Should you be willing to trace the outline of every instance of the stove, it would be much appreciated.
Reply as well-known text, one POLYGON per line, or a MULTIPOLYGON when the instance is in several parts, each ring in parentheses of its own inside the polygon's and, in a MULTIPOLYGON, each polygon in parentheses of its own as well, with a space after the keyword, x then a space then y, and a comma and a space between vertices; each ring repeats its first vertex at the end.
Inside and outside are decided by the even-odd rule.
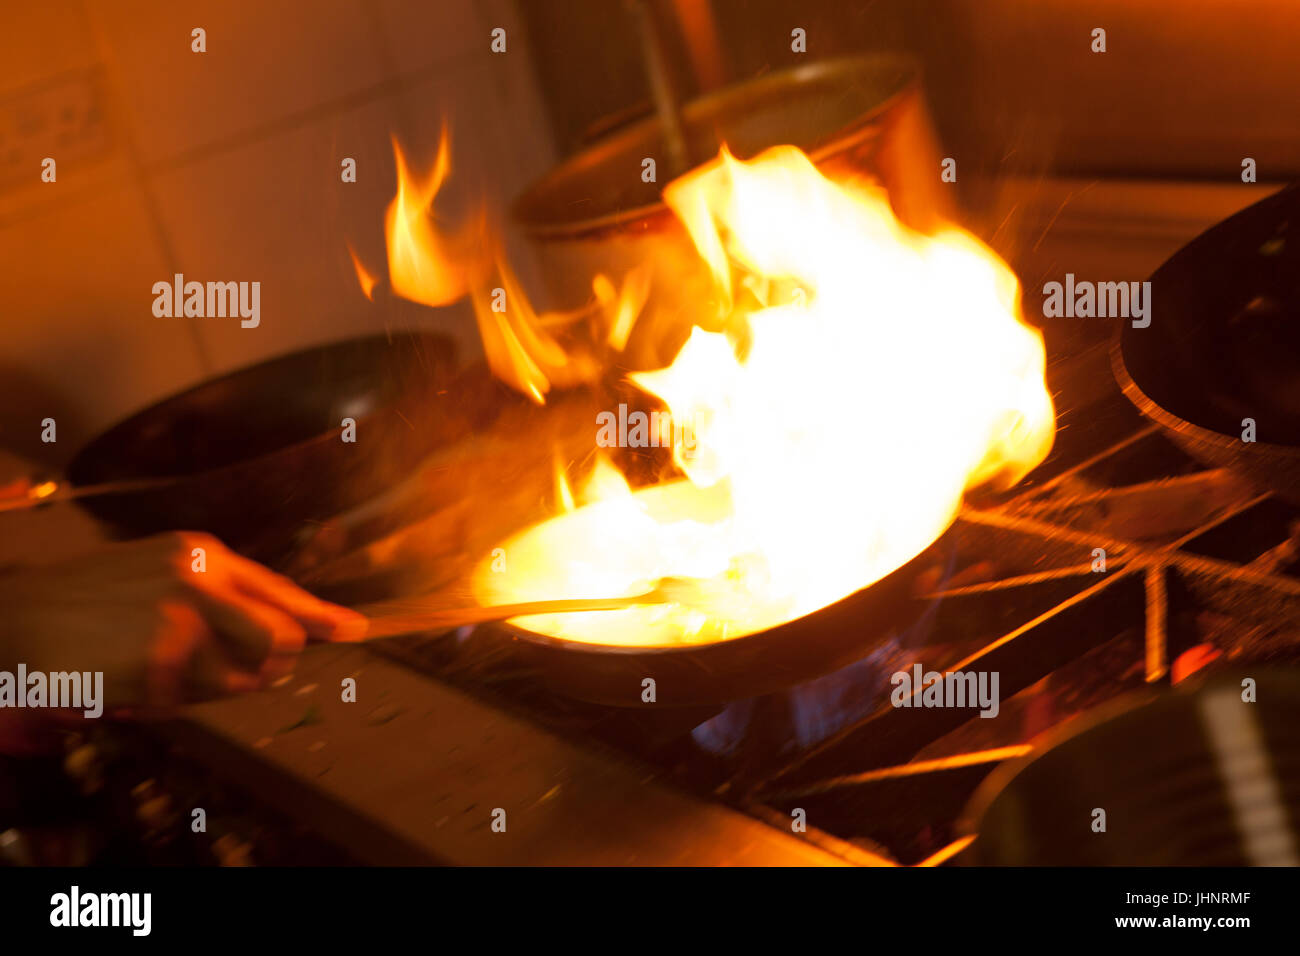
POLYGON ((609 707, 558 697, 501 642, 476 640, 475 630, 308 649, 295 675, 269 693, 197 704, 169 725, 97 745, 138 804, 164 795, 171 814, 205 807, 213 826, 187 858, 257 862, 328 861, 481 864, 777 864, 948 865, 962 862, 970 841, 963 809, 987 775, 1095 708, 1240 666, 1260 667, 1300 661, 1300 508, 1256 491, 1231 472, 1202 468, 1168 441, 1110 383, 1108 342, 1098 342, 1048 366, 1059 414, 1057 442, 1050 458, 1008 494, 974 499, 928 553, 931 565, 918 576, 922 611, 894 626, 847 668, 772 695, 703 708, 609 707), (919 667, 925 671, 997 674, 999 703, 993 720, 968 707, 894 706, 895 676, 919 667), (341 700, 346 679, 355 680, 356 702, 341 700))
MULTIPOLYGON (((1176 447, 1120 393, 1111 371, 1109 327, 1093 323, 1046 329, 1049 386, 1059 415, 1053 453, 1013 490, 970 497, 952 527, 919 559, 914 610, 864 639, 861 659, 838 671, 766 696, 706 707, 609 707, 554 694, 508 645, 473 630, 308 648, 294 675, 266 693, 196 704, 161 726, 99 725, 67 735, 64 757, 46 761, 54 775, 10 774, 45 781, 3 798, 20 807, 32 845, 0 844, 5 858, 67 862, 590 864, 956 865, 971 860, 969 804, 985 779, 1106 706, 1155 696, 1185 681, 1300 662, 1300 507, 1258 491, 1231 471, 1203 467, 1176 447), (971 707, 897 707, 896 677, 921 671, 997 675, 997 713, 990 720, 971 707), (207 824, 201 831, 175 825, 201 809, 207 824), (41 834, 52 834, 55 856, 37 850, 41 834), (341 699, 347 680, 355 681, 355 703, 341 699)), ((1103 237, 1095 211, 1052 200, 1043 236, 1015 266, 1030 291, 1064 261, 1103 262, 1103 251, 1071 239, 1088 227, 1103 237)), ((1214 195, 1200 217, 1151 245, 1170 249, 1244 199, 1214 195)), ((1104 274, 1138 277, 1159 259, 1128 245, 1105 260, 1104 274)), ((1104 212, 1133 205, 1128 193, 1112 203, 1104 186, 1079 193, 1104 212)), ((421 541, 430 527, 469 533, 453 509, 453 521, 412 525, 421 541)), ((521 494, 502 478, 489 491, 499 503, 521 494)), ((589 402, 562 413, 590 422, 589 402)), ((523 468, 503 449, 503 475, 523 468)), ((455 490, 464 476, 436 471, 455 490)), ((449 558, 433 534, 432 559, 449 558)), ((476 529, 488 547, 498 530, 476 529)))
MULTIPOLYGON (((613 709, 556 699, 528 673, 477 654, 473 634, 397 640, 375 649, 570 740, 594 745, 654 771, 654 777, 789 833, 796 817, 807 824, 801 839, 848 861, 909 864, 943 861, 961 842, 957 819, 976 786, 999 764, 1028 752, 1035 738, 1125 694, 1150 691, 1232 665, 1295 662, 1300 655, 1300 509, 1255 491, 1228 472, 1201 468, 1165 439, 1124 400, 1114 394, 1062 412, 1054 455, 1006 500, 971 504, 934 547, 933 603, 850 667, 775 695, 732 703, 719 713, 613 709), (1002 704, 994 720, 969 708, 901 708, 891 704, 891 676, 921 664, 925 671, 997 673, 1002 704)), ((1105 344, 1090 349, 1059 373, 1103 374, 1105 344)))

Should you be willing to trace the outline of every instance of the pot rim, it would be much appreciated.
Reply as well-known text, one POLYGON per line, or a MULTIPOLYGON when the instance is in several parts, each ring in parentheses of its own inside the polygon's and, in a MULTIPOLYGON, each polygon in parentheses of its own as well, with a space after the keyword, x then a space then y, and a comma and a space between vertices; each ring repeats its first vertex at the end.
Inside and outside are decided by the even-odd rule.
MULTIPOLYGON (((881 52, 857 56, 828 59, 770 73, 727 86, 686 103, 681 110, 685 126, 704 127, 720 116, 744 114, 746 107, 765 104, 788 90, 810 87, 863 74, 889 77, 889 92, 853 119, 824 135, 818 142, 803 145, 815 164, 857 145, 899 101, 920 87, 921 65, 908 54, 881 52)), ((526 189, 511 205, 511 219, 532 239, 573 239, 625 229, 635 224, 643 228, 669 212, 662 199, 581 218, 562 218, 564 207, 553 199, 551 194, 591 176, 639 144, 656 138, 660 120, 652 115, 608 135, 560 162, 526 189)))

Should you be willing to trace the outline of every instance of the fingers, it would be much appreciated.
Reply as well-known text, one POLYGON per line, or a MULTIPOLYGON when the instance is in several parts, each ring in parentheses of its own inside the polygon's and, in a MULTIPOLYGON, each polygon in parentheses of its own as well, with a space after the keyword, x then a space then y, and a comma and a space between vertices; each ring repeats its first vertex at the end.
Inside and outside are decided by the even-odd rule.
POLYGON ((294 660, 304 647, 307 635, 303 626, 294 618, 274 607, 242 594, 199 592, 198 602, 204 618, 233 664, 238 667, 268 679, 274 679, 291 671, 294 660))
MULTIPOLYGON (((279 655, 274 652, 261 663, 261 674, 236 666, 231 656, 229 643, 218 640, 213 628, 196 607, 185 601, 166 602, 159 607, 161 625, 151 648, 147 671, 149 705, 172 709, 185 701, 259 690, 274 670, 287 671, 292 665, 293 655, 279 655)), ((278 626, 269 621, 257 625, 251 620, 233 626, 244 628, 262 627, 268 629, 278 626)), ((286 618, 300 635, 302 629, 286 618)))
POLYGON ((365 617, 352 610, 320 600, 289 580, 250 560, 231 554, 230 567, 234 586, 244 593, 292 617, 304 627, 310 635, 319 639, 341 641, 358 640, 363 637, 368 626, 365 617))
POLYGON ((169 560, 183 581, 205 593, 232 602, 237 597, 232 591, 277 609, 298 621, 311 637, 324 640, 359 640, 364 636, 369 622, 357 612, 318 599, 288 579, 255 562, 230 551, 218 540, 209 535, 195 532, 181 532, 158 537, 159 542, 170 554, 169 560), (196 571, 191 560, 196 549, 202 549, 204 556, 204 571, 196 571))
POLYGON ((369 622, 356 612, 320 600, 285 578, 225 548, 218 540, 203 534, 181 533, 158 538, 174 578, 184 585, 179 597, 165 602, 162 630, 153 650, 150 671, 150 696, 162 703, 177 703, 185 689, 208 695, 256 689, 290 672, 309 635, 326 640, 358 640, 364 635, 369 622))
POLYGON ((244 693, 261 689, 264 685, 263 679, 255 674, 233 667, 223 648, 213 640, 197 645, 185 671, 184 690, 185 698, 190 701, 206 700, 234 693, 244 693))
POLYGON ((170 601, 159 605, 158 612, 161 623, 150 648, 147 666, 147 699, 149 703, 164 707, 174 707, 180 703, 187 670, 197 648, 210 636, 206 625, 196 609, 183 601, 170 601))

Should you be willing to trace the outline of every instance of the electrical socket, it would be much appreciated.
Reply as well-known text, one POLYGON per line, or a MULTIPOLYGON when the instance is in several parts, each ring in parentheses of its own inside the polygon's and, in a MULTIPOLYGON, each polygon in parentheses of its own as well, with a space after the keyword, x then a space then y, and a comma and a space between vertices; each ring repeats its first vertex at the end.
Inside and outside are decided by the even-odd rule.
POLYGON ((49 156, 56 160, 58 173, 97 160, 109 152, 111 144, 105 77, 102 67, 96 67, 49 79, 0 99, 0 191, 9 191, 41 182, 42 159, 49 156))

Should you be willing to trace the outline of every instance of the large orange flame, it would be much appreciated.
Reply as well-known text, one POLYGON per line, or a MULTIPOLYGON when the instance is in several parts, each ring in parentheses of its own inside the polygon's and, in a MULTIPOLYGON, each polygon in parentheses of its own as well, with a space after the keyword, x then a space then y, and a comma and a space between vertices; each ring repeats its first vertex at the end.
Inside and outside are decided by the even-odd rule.
MULTIPOLYGON (((425 178, 414 175, 399 144, 394 140, 398 190, 385 215, 390 287, 395 295, 429 306, 440 306, 468 297, 472 304, 489 366, 499 378, 542 405, 551 387, 569 387, 594 381, 601 371, 590 350, 562 347, 549 330, 591 320, 608 326, 607 340, 614 348, 621 349, 645 298, 644 281, 635 270, 618 291, 604 276, 596 276, 597 307, 564 312, 538 313, 503 255, 499 241, 488 229, 486 209, 481 208, 456 230, 438 228, 434 207, 438 194, 450 174, 450 138, 444 126, 433 168, 425 178)), ((375 282, 349 248, 363 293, 371 299, 375 282)))
MULTIPOLYGON (((681 476, 635 492, 607 459, 601 458, 575 498, 561 471, 556 476, 563 512, 507 540, 505 573, 484 562, 473 582, 483 603, 636 595, 667 578, 698 579, 683 602, 516 620, 523 627, 579 642, 652 646, 733 638, 793 620, 871 584, 922 551, 951 524, 966 489, 987 481, 1013 484, 1046 456, 1054 437, 1054 412, 1045 385, 1042 336, 1018 319, 1016 278, 994 253, 956 227, 925 236, 898 223, 884 194, 868 183, 833 183, 794 147, 776 147, 745 163, 726 154, 670 184, 664 194, 713 278, 716 294, 699 306, 694 330, 668 368, 631 374, 631 381, 668 404, 675 426, 674 460, 681 476)), ((619 293, 606 278, 593 284, 607 326, 606 345, 620 349, 649 295, 642 277, 630 276, 619 293)), ((564 362, 528 336, 541 328, 530 308, 521 328, 506 324, 515 344, 504 376, 509 382, 530 359, 543 380, 564 362)))
POLYGON ((434 167, 427 177, 420 179, 413 174, 399 145, 393 142, 397 168, 398 192, 387 209, 385 218, 390 286, 395 294, 425 305, 438 306, 453 302, 465 296, 482 266, 481 247, 481 221, 473 220, 458 232, 436 229, 433 213, 434 201, 450 171, 449 138, 444 127, 434 167))

